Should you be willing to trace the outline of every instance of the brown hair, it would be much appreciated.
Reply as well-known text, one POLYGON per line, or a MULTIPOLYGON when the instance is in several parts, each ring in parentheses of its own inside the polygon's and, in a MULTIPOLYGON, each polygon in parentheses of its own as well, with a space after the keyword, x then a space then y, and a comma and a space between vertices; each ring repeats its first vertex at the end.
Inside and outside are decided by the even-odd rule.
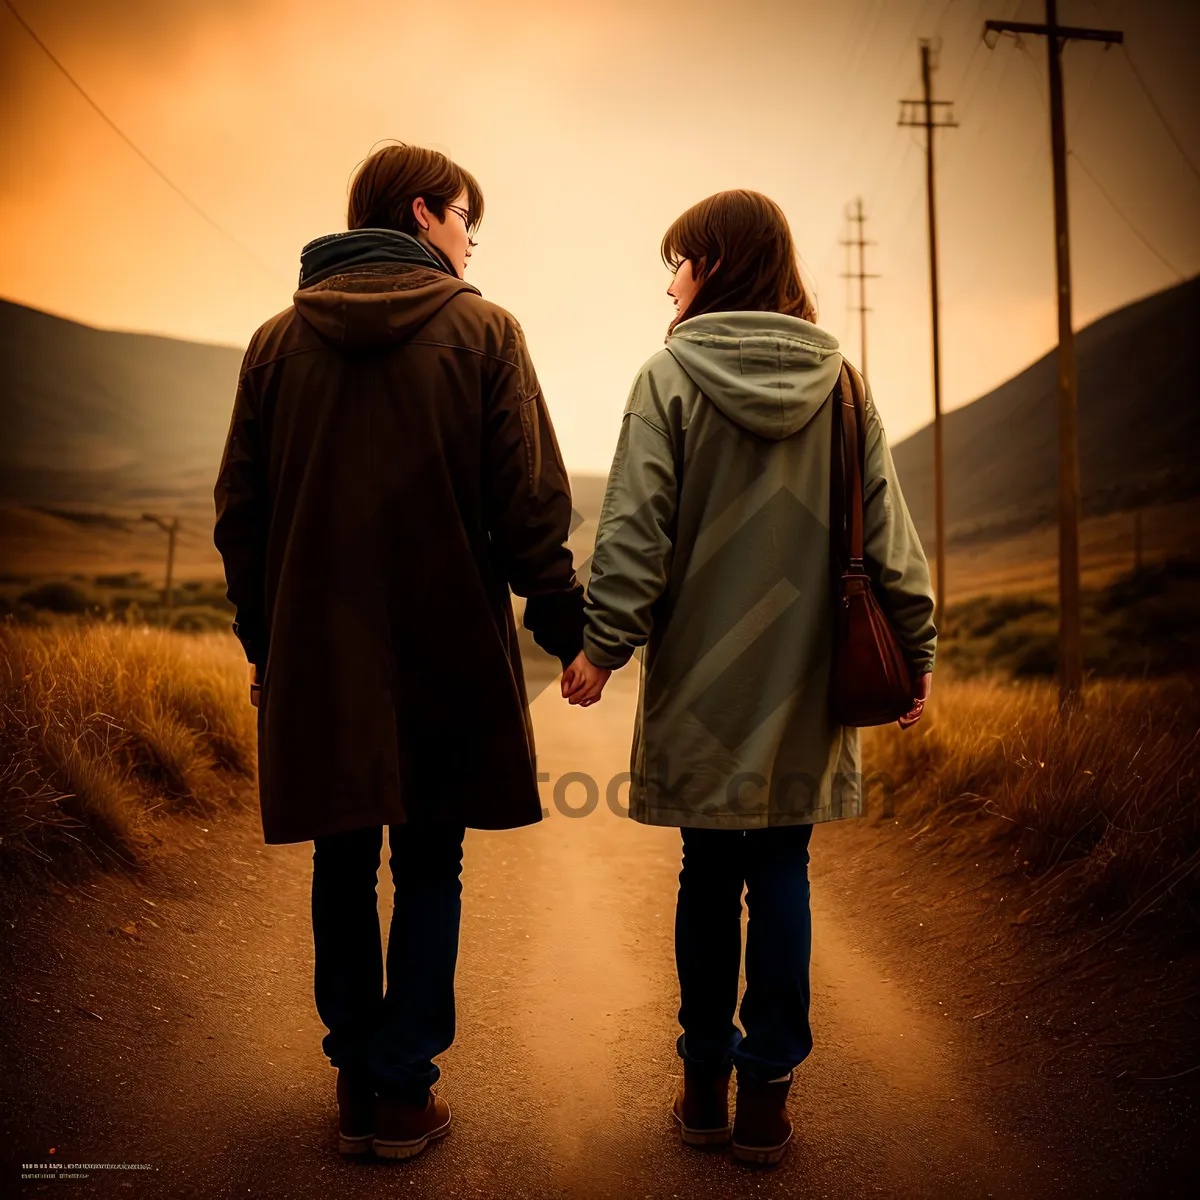
POLYGON ((482 219, 484 207, 483 195, 478 183, 470 173, 439 152, 398 142, 377 150, 361 163, 351 183, 347 219, 347 229, 376 228, 393 229, 416 236, 418 227, 411 208, 416 197, 423 198, 427 207, 441 220, 445 220, 445 206, 465 189, 468 197, 468 227, 473 230, 482 219))
POLYGON ((680 321, 706 313, 721 311, 771 311, 815 321, 817 311, 802 282, 791 233, 785 215, 776 203, 758 192, 738 189, 716 193, 686 210, 670 227, 662 239, 661 252, 664 263, 675 271, 684 259, 690 260, 697 278, 703 279, 689 306, 670 324, 668 335, 680 321))

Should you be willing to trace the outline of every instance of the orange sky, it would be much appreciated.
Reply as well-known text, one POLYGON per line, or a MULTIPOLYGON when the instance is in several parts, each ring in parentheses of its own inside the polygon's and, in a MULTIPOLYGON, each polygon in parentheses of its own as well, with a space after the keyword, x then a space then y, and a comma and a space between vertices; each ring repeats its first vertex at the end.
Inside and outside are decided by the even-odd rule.
MULTIPOLYGON (((964 404, 1028 364, 1055 342, 1052 219, 1044 42, 981 44, 983 18, 1041 19, 1040 0, 822 0, 810 3, 625 0, 404 5, 363 0, 351 7, 303 0, 13 0, 16 7, 102 108, 188 195, 257 257, 244 254, 188 208, 104 124, 0 6, 0 295, 91 323, 243 345, 257 325, 289 303, 302 243, 344 225, 346 183, 377 140, 395 137, 445 150, 480 178, 488 208, 468 278, 523 322, 569 466, 606 473, 631 377, 659 347, 672 313, 657 248, 664 228, 688 205, 722 187, 756 187, 781 203, 818 285, 822 321, 858 360, 857 320, 846 313, 844 205, 860 193, 870 218, 871 313, 869 375, 893 443, 932 415, 922 135, 896 126, 899 98, 919 95, 917 36, 942 37, 936 93, 955 100, 960 128, 938 135, 946 407, 964 404)), ((1070 170, 1076 325, 1200 270, 1200 183, 1161 125, 1121 50, 1075 42, 1066 52, 1069 143, 1113 203, 1075 162, 1070 170), (1164 264, 1112 207, 1115 203, 1173 268, 1164 264)), ((1200 164, 1200 3, 1062 0, 1061 20, 1125 29, 1128 51, 1192 162, 1200 164)))

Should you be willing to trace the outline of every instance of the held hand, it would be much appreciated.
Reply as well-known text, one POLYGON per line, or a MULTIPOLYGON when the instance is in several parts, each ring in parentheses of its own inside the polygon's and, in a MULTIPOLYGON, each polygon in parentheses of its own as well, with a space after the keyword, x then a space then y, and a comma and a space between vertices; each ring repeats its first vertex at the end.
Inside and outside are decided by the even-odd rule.
POLYGON ((898 723, 901 728, 908 728, 919 720, 923 712, 925 703, 930 693, 932 681, 932 672, 926 672, 914 681, 914 690, 913 707, 902 717, 898 719, 898 723))
POLYGON ((257 667, 251 663, 249 670, 250 672, 250 704, 258 709, 259 705, 261 691, 257 676, 257 667))
POLYGON ((573 705, 587 706, 599 700, 604 687, 611 674, 610 670, 598 667, 592 664, 582 650, 562 675, 561 686, 562 695, 573 705))

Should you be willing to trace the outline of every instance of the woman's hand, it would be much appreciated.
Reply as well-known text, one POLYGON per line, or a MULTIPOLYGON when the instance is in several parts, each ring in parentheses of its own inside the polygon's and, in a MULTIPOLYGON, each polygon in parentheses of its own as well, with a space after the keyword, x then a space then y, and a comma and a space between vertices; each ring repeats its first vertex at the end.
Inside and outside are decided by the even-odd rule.
POLYGON ((561 677, 561 695, 574 705, 587 706, 599 700, 604 687, 611 674, 610 670, 598 667, 592 664, 582 649, 561 677))
POLYGON ((925 703, 930 693, 932 680, 932 672, 926 672, 914 682, 914 692, 913 707, 902 717, 897 721, 901 728, 907 728, 916 723, 922 715, 925 703))

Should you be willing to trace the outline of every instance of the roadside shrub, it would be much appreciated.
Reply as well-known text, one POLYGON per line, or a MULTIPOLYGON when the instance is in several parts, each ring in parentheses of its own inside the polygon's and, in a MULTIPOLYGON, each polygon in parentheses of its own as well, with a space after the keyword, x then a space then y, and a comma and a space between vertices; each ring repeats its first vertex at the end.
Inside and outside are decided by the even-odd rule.
POLYGON ((197 633, 207 631, 228 631, 231 627, 231 618, 230 614, 209 606, 198 606, 181 609, 176 609, 171 619, 170 628, 178 632, 197 633))
MULTIPOLYGON (((1085 668, 1093 677, 1120 678, 1164 677, 1183 671, 1200 671, 1200 559, 1176 556, 1115 577, 1106 587, 1085 590, 1082 614, 1085 668)), ((999 674, 1016 678, 1053 678, 1058 667, 1058 606, 1037 595, 979 595, 949 606, 939 629, 939 659, 959 678, 999 674)))
POLYGON ((1018 868, 1041 880, 1029 919, 1069 920, 1084 914, 1132 921, 1156 917, 1200 924, 1200 681, 1187 675, 1160 680, 1090 682, 1079 710, 1059 713, 1056 686, 1042 681, 946 680, 935 684, 923 721, 905 732, 894 725, 865 731, 864 771, 885 770, 896 782, 895 813, 920 829, 922 839, 976 854, 1003 847, 1018 868))
POLYGON ((145 587, 146 583, 141 572, 136 570, 132 572, 96 575, 92 582, 98 587, 119 589, 145 587))
POLYGON ((88 860, 136 863, 153 845, 158 814, 179 810, 207 811, 240 801, 255 772, 256 722, 245 695, 245 660, 237 643, 229 634, 187 636, 119 624, 59 624, 50 628, 0 626, 0 871, 88 860))
POLYGON ((84 590, 71 582, 52 581, 44 583, 21 594, 18 601, 34 608, 60 614, 85 614, 94 608, 93 602, 84 590))

